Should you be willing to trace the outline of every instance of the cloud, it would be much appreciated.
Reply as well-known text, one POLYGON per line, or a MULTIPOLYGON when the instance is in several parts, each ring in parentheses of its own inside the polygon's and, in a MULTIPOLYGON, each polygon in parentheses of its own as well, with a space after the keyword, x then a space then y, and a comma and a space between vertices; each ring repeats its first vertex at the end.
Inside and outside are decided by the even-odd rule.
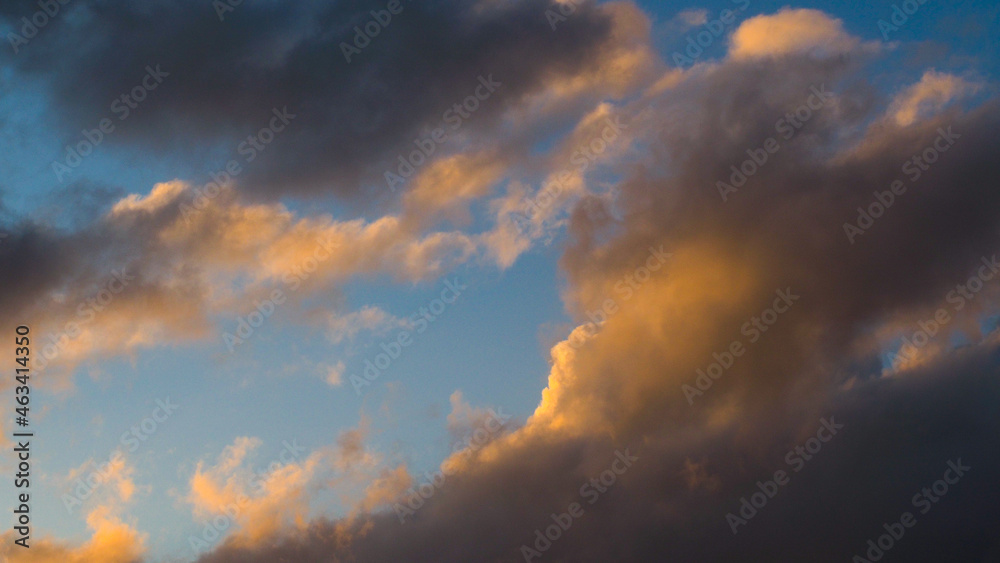
POLYGON ((685 30, 705 24, 708 20, 708 11, 704 9, 689 9, 679 12, 675 17, 676 20, 683 24, 685 30))
POLYGON ((190 481, 190 490, 186 498, 196 519, 209 522, 213 517, 225 514, 232 518, 233 530, 230 541, 246 545, 261 541, 282 529, 303 525, 307 512, 312 483, 321 465, 322 453, 315 453, 303 460, 279 461, 274 468, 261 475, 253 472, 246 463, 249 454, 261 445, 261 440, 243 437, 238 439, 224 450, 214 465, 199 463, 190 481))
MULTIPOLYGON (((857 60, 873 51, 830 17, 814 11, 786 11, 749 21, 734 36, 732 56, 623 106, 625 115, 640 115, 629 135, 644 151, 631 166, 621 166, 614 199, 584 192, 568 212, 568 244, 560 264, 567 281, 562 298, 579 328, 553 348, 547 388, 524 427, 489 444, 403 527, 385 510, 344 520, 317 519, 310 531, 258 549, 220 549, 201 562, 346 559, 511 561, 569 506, 624 448, 639 460, 577 518, 544 557, 572 561, 651 560, 669 555, 686 561, 849 559, 882 531, 882 523, 910 508, 912 494, 939 478, 948 460, 960 457, 975 468, 959 485, 971 496, 939 502, 913 542, 898 542, 893 553, 902 559, 949 558, 980 560, 996 547, 990 478, 1000 466, 1000 457, 988 446, 1000 427, 992 405, 1000 398, 995 336, 963 333, 968 321, 995 311, 995 295, 959 312, 964 320, 941 329, 942 352, 901 370, 899 377, 883 377, 882 356, 911 319, 929 318, 948 289, 981 266, 980 257, 994 253, 1000 202, 991 188, 1000 173, 997 154, 1000 108, 994 100, 964 112, 950 108, 904 128, 868 129, 891 101, 873 98, 857 60), (892 205, 855 245, 844 236, 843 223, 857 220, 857 207, 902 178, 901 165, 933 143, 947 126, 962 137, 892 205), (792 481, 734 537, 724 517, 782 468, 792 481), (775 125, 823 85, 839 84, 833 101, 817 111, 792 138, 783 138, 775 125), (716 186, 770 136, 781 146, 724 203, 716 186), (846 425, 799 473, 786 460, 829 416, 846 425), (728 366, 692 406, 682 390, 715 361, 728 366), (798 296, 793 306, 760 329, 754 328, 782 290, 798 296), (652 250, 662 247, 673 256, 660 271, 643 271, 652 250), (726 359, 734 341, 744 352, 726 359), (956 347, 957 335, 971 343, 956 347)), ((455 416, 472 408, 453 394, 455 416)))
MULTIPOLYGON (((227 328, 217 322, 234 322, 278 289, 293 303, 356 278, 382 275, 413 282, 437 278, 477 253, 477 242, 473 237, 457 231, 424 233, 413 221, 389 214, 369 222, 362 220, 338 221, 329 216, 297 216, 281 204, 248 204, 226 195, 201 202, 200 189, 177 181, 157 184, 147 196, 131 194, 119 200, 96 222, 76 232, 57 231, 28 223, 13 229, 0 262, 30 264, 17 274, 8 268, 10 311, 34 319, 33 331, 45 337, 35 367, 62 375, 48 381, 52 386, 69 385, 67 375, 84 362, 134 352, 169 342, 187 342, 217 337, 227 328)), ((371 307, 346 316, 368 330, 381 330, 402 322, 371 307)), ((331 336, 342 341, 353 329, 336 320, 341 313, 332 312, 331 336)), ((310 315, 301 311, 294 317, 305 323, 310 315)))
POLYGON ((404 204, 407 208, 407 215, 418 217, 425 221, 433 219, 439 214, 449 214, 465 223, 469 221, 466 205, 471 201, 478 199, 488 194, 491 187, 501 178, 507 163, 493 154, 485 152, 471 155, 460 154, 436 160, 420 173, 414 181, 413 187, 404 197, 404 204))
POLYGON ((406 321, 393 316, 378 307, 370 306, 364 306, 360 310, 342 315, 331 314, 327 324, 327 339, 334 344, 338 344, 346 340, 352 340, 360 331, 370 331, 381 334, 393 328, 405 325, 406 321))
MULTIPOLYGON (((213 17, 193 18, 177 5, 156 2, 144 8, 83 1, 67 7, 65 33, 36 42, 12 63, 13 71, 48 89, 62 122, 77 127, 106 112, 105 103, 130 88, 128 66, 141 60, 160 61, 171 76, 132 119, 143 120, 143 127, 121 127, 112 140, 182 158, 185 146, 202 159, 208 145, 234 144, 255 128, 260 114, 296 95, 295 111, 317 112, 290 127, 247 172, 221 188, 178 179, 155 184, 149 193, 103 194, 102 213, 71 221, 71 231, 30 221, 12 224, 1 262, 22 267, 4 281, 11 312, 37 319, 33 329, 49 338, 45 369, 58 373, 46 381, 54 388, 70 388, 72 370, 102 359, 135 353, 165 342, 185 344, 220 337, 277 288, 289 295, 294 322, 317 322, 316 312, 301 314, 297 307, 311 295, 335 293, 348 280, 383 276, 405 282, 429 281, 478 256, 506 267, 535 240, 511 235, 507 225, 479 234, 466 233, 472 206, 516 174, 528 179, 537 173, 537 157, 525 149, 545 138, 552 122, 576 118, 606 95, 624 95, 648 79, 657 63, 648 44, 648 19, 631 4, 582 5, 556 34, 541 17, 549 3, 528 0, 510 5, 461 2, 453 6, 422 4, 409 6, 364 54, 367 61, 346 65, 337 46, 366 12, 355 6, 245 6, 221 23, 213 17), (275 199, 332 190, 343 195, 383 181, 382 175, 413 138, 440 124, 443 112, 462 100, 479 75, 492 73, 504 85, 412 179, 398 201, 380 202, 371 220, 300 214, 275 199), (413 52, 404 45, 421 36, 426 22, 451 32, 433 35, 421 55, 405 65, 392 52, 413 52), (135 278, 99 310, 88 305, 114 277, 113 270, 135 278), (163 44, 176 35, 204 37, 180 52, 163 44), (418 84, 434 83, 433 95, 403 96, 418 84), (87 36, 86 47, 65 48, 69 36, 87 36), (382 94, 356 90, 360 84, 387 84, 382 94), (76 81, 82 74, 108 76, 108 81, 76 81), (468 49, 467 38, 490 48, 468 49), (328 75, 313 69, 341 66, 328 75)), ((20 11, 0 11, 16 20, 20 11)))
POLYGON ((901 92, 893 101, 888 112, 898 125, 904 127, 912 125, 917 120, 938 112, 951 102, 974 93, 980 88, 979 84, 969 82, 960 77, 954 75, 928 70, 923 75, 920 81, 901 92))
MULTIPOLYGON (((273 108, 288 108, 296 120, 248 166, 238 182, 265 198, 324 193, 364 194, 370 185, 384 185, 383 173, 426 127, 436 127, 445 112, 475 88, 478 76, 492 74, 505 85, 496 100, 479 109, 462 131, 485 130, 497 122, 506 105, 543 89, 548 82, 576 77, 589 68, 610 37, 613 9, 582 3, 572 18, 554 34, 543 14, 556 5, 548 0, 523 0, 509 4, 472 1, 407 3, 376 38, 348 63, 341 44, 354 45, 354 26, 365 26, 373 11, 386 9, 383 0, 299 5, 273 2, 241 5, 220 22, 211 3, 158 1, 139 6, 129 2, 84 0, 63 7, 60 33, 50 33, 14 57, 8 50, 5 61, 26 83, 42 84, 51 97, 67 138, 109 116, 118 126, 105 142, 108 147, 170 151, 177 160, 203 170, 215 165, 204 157, 210 148, 236 157, 240 144, 267 124, 273 108), (147 65, 159 65, 169 76, 124 122, 110 105, 140 83, 147 65), (176 37, 199 38, 178 47, 176 37)), ((13 27, 19 27, 22 9, 0 8, 0 16, 13 27)))
POLYGON ((393 469, 384 469, 380 474, 365 490, 365 497, 358 507, 362 511, 369 512, 379 507, 383 507, 397 501, 414 483, 405 465, 400 465, 393 469))
POLYGON ((469 433, 483 426, 485 422, 492 416, 490 409, 473 407, 465 400, 462 392, 457 390, 450 395, 449 400, 451 407, 451 411, 447 416, 448 429, 452 436, 457 438, 469 433))
POLYGON ((365 447, 368 422, 363 420, 358 427, 341 432, 335 444, 318 448, 303 457, 304 449, 294 441, 284 441, 282 451, 262 469, 255 469, 250 460, 263 443, 259 438, 240 437, 224 449, 213 464, 199 463, 189 481, 189 490, 184 500, 189 505, 196 520, 207 522, 224 515, 230 523, 223 530, 232 529, 224 541, 225 546, 251 547, 263 544, 294 529, 305 530, 309 524, 308 516, 317 495, 325 491, 338 490, 345 494, 351 490, 361 476, 366 476, 379 465, 380 458, 365 447))
POLYGON ((343 375, 345 371, 345 365, 342 361, 338 361, 337 363, 331 366, 324 366, 325 371, 324 378, 329 385, 336 387, 342 385, 343 381, 343 375))
POLYGON ((739 26, 731 36, 729 54, 733 59, 744 59, 781 56, 806 53, 823 58, 833 57, 855 51, 861 43, 859 39, 849 34, 844 30, 842 21, 831 17, 823 12, 812 9, 792 9, 786 8, 773 15, 761 15, 748 19, 739 26))
MULTIPOLYGON (((121 516, 136 489, 132 477, 135 469, 123 458, 116 458, 103 470, 102 483, 110 485, 97 491, 98 501, 93 503, 85 518, 87 527, 91 532, 90 538, 82 544, 73 545, 53 539, 29 537, 30 548, 25 549, 14 544, 15 532, 6 532, 1 536, 0 555, 6 561, 21 563, 43 563, 53 561, 63 561, 71 563, 89 563, 95 561, 105 561, 109 563, 134 563, 142 560, 146 553, 147 534, 138 531, 134 521, 127 521, 121 516)), ((77 472, 93 466, 93 460, 88 460, 77 472)), ((67 480, 75 477, 72 471, 67 480)))
POLYGON ((581 115, 577 123, 546 156, 537 188, 533 189, 520 182, 510 182, 505 193, 495 198, 489 203, 491 214, 496 217, 495 229, 480 236, 481 243, 487 253, 500 268, 508 268, 538 241, 550 243, 555 233, 566 226, 566 212, 585 196, 608 197, 592 182, 587 182, 588 176, 595 176, 608 163, 615 163, 632 148, 628 123, 623 123, 614 104, 601 102, 581 115))

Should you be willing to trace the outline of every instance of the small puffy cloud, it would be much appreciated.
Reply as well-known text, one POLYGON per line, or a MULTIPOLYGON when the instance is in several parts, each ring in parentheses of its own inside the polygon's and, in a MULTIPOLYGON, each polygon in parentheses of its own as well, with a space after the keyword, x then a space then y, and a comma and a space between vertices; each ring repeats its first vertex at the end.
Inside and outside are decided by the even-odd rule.
POLYGON ((451 410, 447 417, 448 428, 453 436, 460 436, 481 426, 491 416, 490 409, 474 407, 465 400, 461 391, 457 390, 450 395, 449 399, 451 410))
POLYGON ((937 113, 951 102, 966 96, 976 93, 979 89, 980 85, 951 74, 928 70, 923 75, 920 81, 900 92, 892 102, 887 114, 900 126, 906 127, 921 119, 937 113))
POLYGON ((81 465, 71 469, 65 477, 60 480, 60 485, 69 490, 77 480, 82 478, 86 482, 91 482, 94 477, 98 483, 93 498, 100 500, 117 499, 124 503, 130 501, 137 488, 133 479, 135 468, 120 451, 116 451, 110 458, 98 464, 94 459, 89 459, 81 465))
POLYGON ((345 340, 353 340, 358 333, 364 331, 369 331, 380 334, 392 328, 406 326, 406 320, 395 317, 378 307, 372 306, 364 306, 360 310, 341 315, 334 313, 330 313, 327 325, 327 339, 334 344, 339 344, 345 340))
POLYGON ((224 449, 213 465, 199 462, 189 482, 189 491, 185 499, 197 519, 206 520, 225 514, 232 518, 234 527, 230 540, 238 544, 254 544, 289 526, 299 527, 304 525, 312 492, 317 488, 317 479, 328 460, 329 451, 324 449, 316 450, 304 459, 299 458, 300 452, 291 450, 288 446, 267 467, 266 471, 255 471, 249 462, 252 453, 263 444, 258 438, 240 437, 224 449))
POLYGON ((342 385, 343 381, 343 375, 345 371, 345 365, 343 361, 339 361, 333 365, 321 365, 324 379, 330 386, 336 387, 342 385))
POLYGON ((494 184, 500 180, 507 164, 492 150, 474 154, 458 154, 438 159, 419 173, 413 182, 413 186, 404 198, 408 218, 413 217, 427 222, 442 213, 464 220, 469 217, 465 209, 468 202, 486 195, 494 184))
POLYGON ((114 204, 110 212, 112 217, 130 214, 154 213, 176 200, 187 188, 184 182, 175 181, 156 184, 149 195, 130 194, 114 204))
POLYGON ((761 15, 748 19, 739 26, 731 37, 729 55, 734 59, 745 59, 765 57, 776 57, 795 54, 810 54, 824 58, 831 57, 850 52, 859 47, 860 43, 859 39, 847 33, 843 27, 843 22, 818 10, 810 9, 792 9, 786 8, 773 15, 761 15))
POLYGON ((684 29, 688 29, 705 24, 708 20, 708 10, 704 9, 692 9, 694 8, 681 11, 673 18, 682 25, 684 29))
POLYGON ((511 182, 503 195, 492 200, 489 205, 490 212, 496 217, 496 224, 493 230, 480 236, 489 257, 501 268, 505 269, 513 265, 519 256, 531 248, 533 239, 541 234, 528 214, 526 205, 530 198, 534 198, 535 194, 526 186, 519 182, 511 182))

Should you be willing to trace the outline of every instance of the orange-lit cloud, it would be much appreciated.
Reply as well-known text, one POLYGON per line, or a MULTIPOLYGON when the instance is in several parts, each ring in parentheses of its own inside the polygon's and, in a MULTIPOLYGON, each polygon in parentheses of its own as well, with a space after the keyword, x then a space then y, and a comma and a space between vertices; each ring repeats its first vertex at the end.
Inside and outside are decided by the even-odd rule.
POLYGON ((735 59, 742 59, 800 54, 810 54, 822 57, 831 57, 855 51, 861 44, 860 40, 846 32, 841 21, 831 17, 821 11, 812 9, 786 9, 772 15, 762 15, 751 18, 742 23, 732 35, 729 55, 735 59))

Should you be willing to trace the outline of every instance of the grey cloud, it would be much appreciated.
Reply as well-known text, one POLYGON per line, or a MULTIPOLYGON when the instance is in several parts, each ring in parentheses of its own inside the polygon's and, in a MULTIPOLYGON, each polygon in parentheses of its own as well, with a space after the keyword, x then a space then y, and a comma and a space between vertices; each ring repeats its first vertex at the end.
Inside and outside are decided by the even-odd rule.
MULTIPOLYGON (((5 51, 8 61, 24 78, 40 80, 62 118, 66 142, 75 139, 81 129, 96 127, 101 118, 112 117, 108 104, 140 83, 149 64, 171 74, 107 140, 112 144, 147 147, 151 154, 168 154, 202 162, 210 149, 229 158, 245 138, 267 124, 272 108, 286 107, 299 117, 252 165, 239 182, 270 196, 324 192, 352 194, 371 184, 384 188, 383 170, 427 128, 439 126, 443 112, 475 90, 478 77, 492 75, 504 85, 497 98, 476 112, 468 131, 489 127, 506 106, 537 90, 544 80, 581 71, 609 36, 610 20, 590 3, 581 3, 571 19, 553 32, 543 14, 555 5, 547 0, 526 0, 510 3, 459 1, 402 2, 403 9, 348 65, 339 44, 353 42, 355 26, 365 26, 371 10, 384 10, 387 3, 373 0, 331 3, 244 2, 220 22, 210 2, 129 2, 80 0, 66 7, 66 13, 15 56, 5 51)), ((15 23, 22 12, 7 5, 7 23, 15 23)))

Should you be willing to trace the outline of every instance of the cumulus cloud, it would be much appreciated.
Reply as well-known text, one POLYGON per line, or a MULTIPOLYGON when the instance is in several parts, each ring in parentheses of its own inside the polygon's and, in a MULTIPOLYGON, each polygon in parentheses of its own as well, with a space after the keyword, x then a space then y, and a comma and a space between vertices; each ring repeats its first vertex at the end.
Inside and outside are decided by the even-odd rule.
POLYGON ((729 55, 736 59, 744 59, 781 56, 795 54, 809 54, 823 58, 827 58, 849 53, 857 49, 861 41, 844 30, 842 21, 831 17, 821 11, 812 9, 792 9, 786 8, 775 14, 761 15, 748 19, 731 35, 729 55))

